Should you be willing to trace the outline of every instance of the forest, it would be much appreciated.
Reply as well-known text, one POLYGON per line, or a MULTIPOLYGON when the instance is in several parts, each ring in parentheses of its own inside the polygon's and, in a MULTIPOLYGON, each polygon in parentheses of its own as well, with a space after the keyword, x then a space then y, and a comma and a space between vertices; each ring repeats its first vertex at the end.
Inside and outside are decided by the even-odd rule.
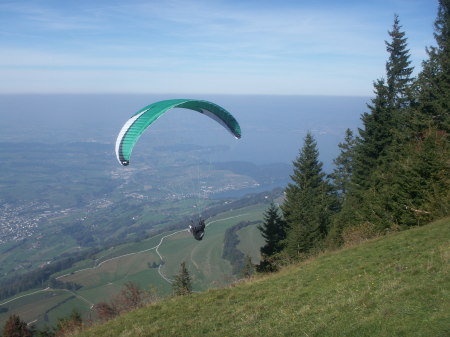
POLYGON ((261 270, 276 270, 279 265, 305 259, 322 251, 343 246, 373 237, 422 225, 450 214, 450 149, 449 144, 450 108, 450 1, 441 1, 435 23, 435 34, 436 46, 427 47, 427 59, 422 62, 422 71, 414 78, 406 34, 402 29, 399 16, 395 14, 392 29, 388 32, 389 40, 385 42, 388 58, 386 62, 384 76, 374 81, 374 96, 367 106, 368 110, 361 115, 362 127, 355 131, 347 128, 344 140, 339 145, 340 152, 334 160, 335 168, 328 176, 323 170, 316 141, 311 132, 307 134, 297 157, 293 162, 293 171, 290 182, 285 190, 285 200, 281 207, 281 212, 273 205, 266 211, 264 225, 260 228, 267 244, 260 250, 264 258, 259 266, 261 270))

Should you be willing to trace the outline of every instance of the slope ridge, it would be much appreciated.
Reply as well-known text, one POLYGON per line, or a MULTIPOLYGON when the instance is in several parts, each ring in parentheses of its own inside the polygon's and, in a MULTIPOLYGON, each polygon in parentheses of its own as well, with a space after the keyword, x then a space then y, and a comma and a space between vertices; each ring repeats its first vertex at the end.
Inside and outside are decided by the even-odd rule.
POLYGON ((449 336, 450 330, 450 217, 425 226, 394 234, 353 247, 330 253, 287 268, 276 274, 257 278, 231 287, 183 297, 173 298, 127 314, 115 320, 89 329, 78 336, 251 336, 449 336))

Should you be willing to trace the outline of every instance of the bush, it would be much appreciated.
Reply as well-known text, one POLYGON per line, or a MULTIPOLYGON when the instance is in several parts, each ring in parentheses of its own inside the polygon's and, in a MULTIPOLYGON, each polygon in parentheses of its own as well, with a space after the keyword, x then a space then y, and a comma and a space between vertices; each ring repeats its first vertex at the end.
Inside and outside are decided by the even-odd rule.
POLYGON ((357 245, 370 239, 379 236, 380 234, 376 229, 376 227, 373 223, 366 222, 359 225, 348 227, 343 230, 341 235, 343 240, 343 246, 345 247, 357 245))
POLYGON ((119 315, 135 309, 141 308, 147 304, 156 301, 155 290, 146 291, 141 289, 133 282, 130 281, 125 284, 120 293, 112 298, 109 303, 103 302, 98 303, 94 306, 94 310, 98 319, 104 321, 112 319, 119 315))

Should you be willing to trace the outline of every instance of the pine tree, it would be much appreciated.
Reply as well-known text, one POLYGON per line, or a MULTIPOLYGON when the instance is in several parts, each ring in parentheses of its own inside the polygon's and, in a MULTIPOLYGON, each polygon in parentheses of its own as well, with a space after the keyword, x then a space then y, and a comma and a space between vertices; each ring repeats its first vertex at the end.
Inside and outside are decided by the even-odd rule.
POLYGON ((400 30, 401 28, 398 15, 395 15, 392 31, 387 32, 391 38, 391 42, 385 41, 387 51, 389 54, 389 59, 386 63, 387 87, 390 107, 397 110, 405 108, 409 106, 413 100, 412 95, 412 87, 413 79, 411 76, 414 67, 410 67, 411 62, 409 59, 409 51, 407 48, 407 38, 405 37, 405 33, 400 30))
POLYGON ((353 133, 350 129, 346 129, 345 135, 344 142, 339 143, 338 146, 340 149, 340 153, 338 157, 333 161, 335 168, 333 172, 329 177, 333 180, 335 188, 338 192, 341 204, 345 199, 346 195, 349 189, 353 168, 353 162, 355 151, 356 140, 353 135, 353 133))
POLYGON ((28 327, 26 322, 22 321, 18 315, 12 314, 14 315, 10 315, 8 319, 5 323, 3 330, 3 337, 29 337, 33 336, 31 331, 28 327))
POLYGON ((371 100, 372 104, 368 105, 371 113, 364 113, 361 118, 363 123, 363 128, 358 129, 359 135, 355 149, 355 158, 353 167, 352 184, 355 190, 366 190, 370 185, 370 177, 372 173, 380 163, 386 156, 387 150, 393 140, 392 125, 392 112, 389 106, 389 100, 388 89, 383 79, 374 82, 374 89, 375 97, 371 100))
POLYGON ((185 262, 182 262, 180 266, 180 270, 179 274, 174 277, 174 281, 172 284, 173 291, 175 295, 180 296, 187 295, 191 293, 192 293, 192 289, 191 278, 187 269, 186 264, 185 262))
POLYGON ((265 245, 261 247, 260 251, 263 257, 267 257, 271 256, 281 251, 283 247, 283 242, 286 237, 286 223, 278 213, 278 207, 272 202, 269 207, 264 214, 264 221, 262 225, 258 227, 265 241, 265 245))
POLYGON ((289 257, 297 258, 301 258, 309 254, 314 250, 319 248, 328 231, 329 219, 335 205, 335 199, 332 193, 331 185, 325 180, 325 175, 322 170, 322 164, 318 158, 319 155, 316 143, 310 132, 305 138, 304 144, 297 159, 293 163, 294 167, 294 171, 291 177, 293 183, 289 184, 285 191, 285 201, 282 207, 282 210, 288 226, 285 250, 289 257))
POLYGON ((372 103, 368 105, 370 112, 362 115, 363 128, 358 130, 360 135, 356 149, 354 173, 352 180, 356 189, 366 190, 371 186, 370 177, 375 170, 387 160, 391 160, 389 156, 392 152, 394 146, 408 138, 411 128, 411 111, 410 107, 413 101, 413 80, 411 76, 413 69, 410 65, 409 54, 405 33, 401 31, 398 15, 395 15, 392 31, 388 32, 391 38, 390 42, 385 41, 389 57, 386 63, 386 81, 382 79, 375 81, 374 86, 375 97, 372 99, 372 103))
POLYGON ((418 82, 419 92, 419 107, 418 126, 419 132, 424 129, 430 127, 442 130, 448 133, 450 130, 450 36, 450 0, 439 0, 439 7, 437 17, 434 25, 435 29, 434 35, 437 45, 436 47, 428 47, 427 51, 429 59, 422 63, 423 69, 419 76, 418 82))
MULTIPOLYGON (((387 180, 383 180, 382 171, 389 165, 399 160, 406 144, 412 140, 414 135, 412 122, 414 105, 412 69, 410 65, 409 56, 405 34, 401 29, 398 16, 395 14, 393 27, 389 34, 392 40, 386 43, 386 48, 389 54, 386 64, 386 80, 380 79, 374 82, 375 96, 368 106, 370 111, 362 115, 363 126, 359 131, 355 152, 351 182, 351 187, 339 221, 357 224, 373 218, 374 209, 379 209, 379 213, 390 217, 389 209, 385 209, 383 205, 389 207, 389 200, 384 200, 382 195, 373 196, 374 190, 382 188, 383 184, 388 184, 387 180)), ((338 229, 343 227, 339 224, 338 229)))

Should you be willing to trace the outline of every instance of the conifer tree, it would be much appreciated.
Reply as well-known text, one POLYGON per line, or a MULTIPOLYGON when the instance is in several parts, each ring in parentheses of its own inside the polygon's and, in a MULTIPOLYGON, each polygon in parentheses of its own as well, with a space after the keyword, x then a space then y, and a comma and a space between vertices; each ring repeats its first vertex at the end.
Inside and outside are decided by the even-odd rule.
POLYGON ((395 14, 393 27, 389 34, 392 40, 386 43, 386 48, 389 54, 386 64, 386 80, 380 79, 374 82, 375 96, 368 106, 370 111, 362 115, 363 126, 359 131, 359 135, 355 151, 349 198, 344 206, 341 221, 357 223, 364 221, 369 221, 369 217, 373 215, 373 209, 378 208, 383 215, 386 210, 381 204, 388 205, 388 201, 383 199, 382 195, 368 196, 387 182, 380 172, 393 162, 399 160, 405 144, 412 139, 412 122, 414 100, 413 89, 412 67, 410 67, 409 55, 405 34, 401 29, 398 16, 395 14))
POLYGON ((293 182, 289 184, 285 191, 285 201, 282 207, 282 210, 288 226, 285 250, 289 257, 297 258, 301 258, 309 254, 314 250, 320 248, 322 241, 327 234, 330 215, 335 205, 335 200, 333 196, 331 186, 325 178, 325 175, 322 170, 322 164, 318 158, 319 155, 316 143, 310 132, 305 138, 304 144, 297 159, 293 163, 294 167, 294 171, 291 177, 293 182))
POLYGON ((350 129, 346 129, 345 135, 344 142, 339 143, 338 146, 340 149, 340 153, 338 157, 333 161, 335 168, 333 172, 330 176, 333 180, 335 188, 338 192, 339 197, 341 204, 345 198, 350 186, 350 180, 352 175, 353 167, 353 161, 355 150, 356 140, 353 135, 353 133, 350 129))
POLYGON ((413 79, 411 75, 414 67, 410 67, 411 62, 409 59, 409 51, 407 48, 407 38, 405 37, 405 33, 400 30, 401 28, 398 15, 395 15, 392 31, 387 32, 391 38, 391 42, 385 41, 387 51, 389 54, 389 58, 386 64, 387 85, 389 101, 389 104, 392 109, 400 109, 408 107, 412 101, 412 85, 413 79))
POLYGON ((14 315, 10 315, 8 319, 5 323, 3 330, 3 337, 31 337, 32 335, 31 329, 29 329, 26 322, 22 321, 18 315, 12 314, 14 315))
POLYGON ((180 296, 187 295, 191 293, 192 293, 192 288, 191 279, 190 275, 186 266, 186 263, 183 261, 180 266, 180 270, 179 274, 174 277, 174 281, 172 285, 173 291, 175 295, 180 296))
POLYGON ((374 89, 375 97, 371 100, 372 104, 368 105, 371 113, 364 113, 361 118, 364 127, 358 130, 360 135, 355 150, 355 157, 353 169, 352 182, 354 189, 359 190, 366 190, 370 185, 370 177, 372 173, 386 155, 387 149, 392 142, 393 137, 392 130, 392 112, 389 106, 389 99, 388 90, 383 79, 374 82, 374 89))
POLYGON ((363 128, 359 130, 360 137, 356 151, 353 181, 356 189, 367 190, 371 185, 370 177, 377 167, 387 160, 393 145, 404 141, 408 136, 405 131, 411 129, 411 112, 409 108, 414 100, 412 86, 413 80, 411 76, 413 69, 410 65, 409 54, 405 33, 401 31, 398 15, 395 15, 392 31, 388 32, 391 38, 390 42, 385 41, 389 57, 386 63, 386 81, 382 79, 375 81, 374 86, 375 97, 372 99, 372 103, 368 105, 370 112, 362 115, 363 128))
POLYGON ((428 47, 427 51, 429 59, 422 63, 423 69, 419 76, 418 82, 419 92, 419 114, 418 118, 419 126, 419 132, 425 128, 431 127, 443 130, 448 133, 450 129, 450 31, 450 0, 439 0, 439 5, 437 17, 434 24, 435 30, 434 35, 437 45, 436 47, 428 47))
POLYGON ((265 245, 261 247, 260 251, 263 256, 268 257, 280 252, 283 247, 283 242, 286 237, 286 223, 278 213, 278 207, 272 202, 269 207, 264 214, 264 221, 262 225, 257 227, 260 231, 265 241, 265 245))

